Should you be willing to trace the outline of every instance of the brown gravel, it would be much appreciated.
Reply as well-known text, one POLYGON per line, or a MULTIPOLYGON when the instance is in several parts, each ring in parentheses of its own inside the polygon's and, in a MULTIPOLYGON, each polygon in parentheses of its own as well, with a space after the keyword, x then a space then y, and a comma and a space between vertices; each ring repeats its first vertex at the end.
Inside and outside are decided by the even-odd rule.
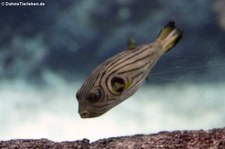
POLYGON ((73 141, 54 142, 46 139, 36 139, 38 140, 30 139, 25 140, 21 139, 18 139, 6 141, 0 141, 0 148, 3 149, 50 149, 48 148, 55 149, 95 149, 95 148, 99 149, 103 148, 108 149, 112 149, 116 148, 121 149, 176 149, 225 149, 225 127, 220 129, 214 129, 206 131, 200 130, 181 131, 165 132, 160 132, 156 134, 144 135, 138 135, 130 136, 118 137, 103 139, 90 143, 88 139, 73 141))

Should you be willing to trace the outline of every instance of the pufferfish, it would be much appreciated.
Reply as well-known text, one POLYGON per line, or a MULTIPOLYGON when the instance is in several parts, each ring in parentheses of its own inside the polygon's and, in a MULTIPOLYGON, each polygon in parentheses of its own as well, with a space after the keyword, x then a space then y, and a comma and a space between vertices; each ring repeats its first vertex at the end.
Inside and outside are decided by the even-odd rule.
POLYGON ((128 45, 128 49, 111 57, 96 67, 90 75, 83 84, 76 94, 77 99, 79 104, 79 111, 80 117, 85 118, 91 118, 99 116, 105 113, 135 93, 143 83, 148 75, 150 71, 155 64, 164 53, 168 51, 175 46, 182 37, 182 31, 177 29, 174 22, 169 22, 160 32, 156 39, 152 42, 135 47, 134 42, 130 42, 128 45))

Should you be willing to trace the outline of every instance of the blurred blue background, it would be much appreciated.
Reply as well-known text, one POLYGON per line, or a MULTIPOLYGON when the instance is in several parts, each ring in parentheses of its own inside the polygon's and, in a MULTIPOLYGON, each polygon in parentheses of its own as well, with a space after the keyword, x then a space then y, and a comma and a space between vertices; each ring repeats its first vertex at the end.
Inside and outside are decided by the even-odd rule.
POLYGON ((170 1, 164 0, 145 0, 141 1, 135 0, 61 0, 56 1, 43 1, 46 6, 10 6, 0 6, 0 24, 1 28, 0 39, 0 121, 0 139, 23 138, 47 138, 55 140, 72 140, 86 138, 93 140, 106 137, 144 133, 151 133, 166 130, 189 129, 207 129, 217 127, 224 127, 225 121, 225 85, 224 81, 225 69, 225 2, 221 0, 197 0, 170 1), (101 117, 85 120, 80 118, 78 114, 78 104, 75 98, 75 94, 85 79, 94 68, 106 59, 119 52, 127 49, 127 40, 131 38, 135 39, 137 45, 147 43, 155 39, 162 27, 170 21, 175 21, 177 27, 183 30, 183 38, 177 46, 163 56, 153 69, 149 79, 139 91, 133 96, 101 117))

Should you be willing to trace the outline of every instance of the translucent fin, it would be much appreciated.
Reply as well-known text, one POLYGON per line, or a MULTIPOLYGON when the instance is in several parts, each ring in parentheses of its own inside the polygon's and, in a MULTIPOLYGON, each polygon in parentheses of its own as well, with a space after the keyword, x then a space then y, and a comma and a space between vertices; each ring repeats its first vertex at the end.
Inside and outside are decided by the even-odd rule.
POLYGON ((112 90, 117 93, 121 93, 125 90, 129 88, 131 86, 131 82, 129 80, 128 82, 124 83, 126 82, 121 83, 123 82, 114 82, 114 84, 112 86, 112 90))
POLYGON ((132 49, 136 48, 136 43, 134 39, 128 39, 128 44, 127 42, 128 46, 128 50, 132 50, 132 49))
POLYGON ((182 37, 182 31, 181 31, 178 29, 176 27, 174 22, 169 22, 160 32, 157 39, 162 42, 163 47, 165 52, 169 51, 172 48, 177 44, 182 37))

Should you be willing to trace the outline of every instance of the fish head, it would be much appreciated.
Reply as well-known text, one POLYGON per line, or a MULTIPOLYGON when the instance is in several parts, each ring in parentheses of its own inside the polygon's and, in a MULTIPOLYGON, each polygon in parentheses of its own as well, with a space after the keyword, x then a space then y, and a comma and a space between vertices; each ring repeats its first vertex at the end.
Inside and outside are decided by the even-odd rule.
POLYGON ((78 111, 81 118, 93 118, 101 115, 105 113, 115 106, 117 105, 131 95, 126 93, 127 89, 129 89, 131 82, 125 80, 125 78, 117 76, 111 75, 110 77, 104 78, 103 77, 100 81, 96 78, 92 76, 102 76, 101 74, 99 75, 92 74, 84 83, 78 91, 77 91, 76 95, 79 105, 78 111))
POLYGON ((88 90, 84 89, 85 86, 82 86, 78 92, 77 91, 76 97, 78 101, 79 105, 78 111, 81 118, 89 118, 96 117, 101 115, 107 111, 106 108, 104 111, 101 107, 103 98, 104 92, 100 87, 95 87, 88 90))

